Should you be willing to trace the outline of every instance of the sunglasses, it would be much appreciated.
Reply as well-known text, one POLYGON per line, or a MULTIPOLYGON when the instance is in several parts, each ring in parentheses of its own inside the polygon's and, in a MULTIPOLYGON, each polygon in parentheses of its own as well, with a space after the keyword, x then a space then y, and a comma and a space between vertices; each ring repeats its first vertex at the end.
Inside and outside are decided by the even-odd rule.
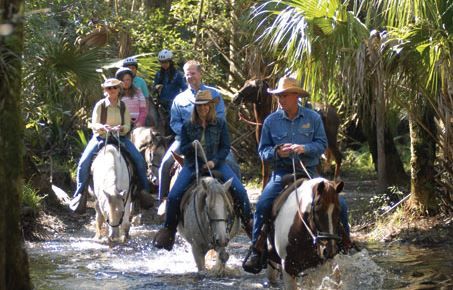
POLYGON ((107 91, 108 90, 118 89, 120 87, 116 86, 112 86, 114 87, 106 87, 107 91))

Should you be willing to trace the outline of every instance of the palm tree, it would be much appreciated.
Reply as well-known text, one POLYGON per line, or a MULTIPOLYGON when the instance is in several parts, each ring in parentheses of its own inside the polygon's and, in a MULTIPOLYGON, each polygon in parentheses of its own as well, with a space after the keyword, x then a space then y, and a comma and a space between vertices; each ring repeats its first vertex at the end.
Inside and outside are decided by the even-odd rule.
MULTIPOLYGON (((378 165, 378 172, 381 188, 405 178, 403 167, 392 140, 388 135, 385 124, 385 78, 382 62, 380 40, 380 34, 376 32, 370 33, 368 29, 358 17, 360 10, 349 11, 348 3, 343 3, 333 1, 267 1, 253 12, 255 17, 260 19, 260 25, 268 27, 261 36, 260 41, 275 54, 280 65, 277 69, 281 71, 296 71, 304 80, 305 87, 309 89, 315 96, 320 95, 323 102, 335 95, 342 97, 342 101, 350 111, 357 110, 367 133, 374 160, 378 165), (396 164, 386 160, 398 160, 396 164)), ((353 115, 352 112, 344 115, 353 115)))
MULTIPOLYGON (((383 104, 396 103, 406 108, 411 119, 412 176, 411 181, 412 194, 411 207, 424 211, 429 206, 434 188, 434 177, 435 143, 439 140, 434 121, 434 114, 441 121, 442 129, 450 135, 444 135, 437 144, 445 151, 441 158, 451 159, 451 143, 444 142, 451 139, 451 124, 448 116, 451 112, 451 95, 448 90, 451 84, 452 34, 452 1, 394 1, 390 0, 374 1, 356 1, 348 7, 349 2, 341 3, 335 0, 315 1, 276 1, 267 1, 254 12, 255 18, 261 17, 261 25, 270 25, 259 40, 274 52, 281 65, 279 69, 286 67, 304 76, 305 86, 315 93, 348 95, 342 102, 359 104, 361 116, 371 116, 369 128, 375 128, 380 134, 373 134, 378 146, 378 160, 383 161, 382 142, 387 130, 382 121, 389 106, 383 107, 383 104), (372 27, 397 27, 394 30, 373 31, 372 27), (366 25, 361 22, 358 15, 365 15, 366 25), (445 107, 439 108, 440 102, 445 107)), ((381 180, 397 175, 388 173, 397 166, 386 160, 400 160, 398 155, 389 157, 385 150, 385 171, 387 175, 380 176, 381 180)), ((449 173, 443 180, 445 184, 452 180, 450 168, 449 173)), ((382 173, 384 166, 380 163, 378 173, 382 173)))

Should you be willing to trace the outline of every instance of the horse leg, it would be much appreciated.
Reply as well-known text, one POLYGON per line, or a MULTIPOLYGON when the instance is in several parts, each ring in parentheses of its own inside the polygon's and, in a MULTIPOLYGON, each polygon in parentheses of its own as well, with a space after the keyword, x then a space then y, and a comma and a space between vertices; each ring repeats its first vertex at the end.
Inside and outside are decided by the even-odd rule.
POLYGON ((199 272, 203 271, 206 269, 205 264, 205 258, 206 252, 204 251, 199 247, 195 245, 192 245, 192 251, 197 267, 199 272))
POLYGON ((340 169, 342 161, 342 155, 337 146, 336 145, 333 149, 332 147, 332 153, 334 157, 335 161, 335 169, 334 178, 335 180, 339 180, 340 176, 340 169))
POLYGON ((278 285, 278 281, 280 272, 278 266, 279 268, 279 265, 273 261, 269 260, 268 263, 267 271, 267 275, 269 282, 272 287, 276 287, 278 285))
POLYGON ((122 229, 123 234, 122 243, 125 243, 130 237, 129 233, 130 229, 132 216, 131 215, 132 205, 133 207, 132 203, 130 203, 126 205, 124 216, 123 218, 122 229))
POLYGON ((229 258, 229 255, 226 250, 225 247, 220 247, 222 248, 217 249, 217 259, 216 263, 215 268, 218 272, 219 275, 223 275, 225 271, 225 265, 229 258))
MULTIPOLYGON (((285 285, 285 289, 290 290, 296 290, 297 288, 297 282, 296 277, 287 273, 283 266, 283 272, 282 270, 284 285, 285 285)), ((284 265, 284 261, 282 261, 282 265, 284 265)))
POLYGON ((96 210, 96 233, 94 239, 99 239, 101 238, 101 234, 102 226, 104 222, 104 218, 101 212, 101 210, 99 206, 99 202, 97 200, 96 202, 95 208, 96 210))

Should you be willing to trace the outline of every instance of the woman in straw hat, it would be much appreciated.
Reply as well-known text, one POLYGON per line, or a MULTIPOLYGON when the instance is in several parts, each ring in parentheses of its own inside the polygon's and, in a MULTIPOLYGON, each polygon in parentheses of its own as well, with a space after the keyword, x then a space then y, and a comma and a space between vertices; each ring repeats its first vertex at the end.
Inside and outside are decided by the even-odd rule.
MULTIPOLYGON (((283 189, 282 176, 293 173, 292 157, 295 155, 304 163, 305 169, 296 162, 296 172, 312 178, 318 176, 316 169, 320 158, 327 146, 327 140, 322 121, 320 115, 314 111, 303 107, 299 105, 299 97, 309 97, 308 93, 298 85, 298 81, 294 78, 282 77, 279 81, 276 89, 267 91, 277 97, 280 108, 266 118, 263 125, 262 134, 258 150, 260 157, 271 164, 272 172, 270 179, 259 198, 256 208, 253 225, 251 255, 243 264, 244 270, 255 274, 261 271, 263 263, 263 255, 256 247, 257 241, 265 237, 261 232, 263 224, 269 220, 273 202, 283 189)), ((343 198, 342 211, 342 222, 347 228, 347 209, 343 198)))
POLYGON ((151 207, 153 202, 150 193, 150 186, 147 179, 146 172, 146 165, 145 161, 134 145, 126 136, 131 127, 131 120, 129 112, 127 108, 123 102, 119 100, 119 93, 121 88, 122 82, 115 78, 108 78, 102 85, 105 97, 96 103, 93 111, 91 127, 93 131, 93 136, 87 145, 78 164, 77 173, 77 187, 70 205, 71 209, 80 212, 84 211, 85 207, 84 202, 80 202, 89 178, 89 172, 93 157, 102 148, 105 143, 105 136, 108 131, 119 132, 122 148, 127 151, 133 162, 141 185, 142 191, 138 192, 142 207, 151 207))
POLYGON ((192 103, 195 105, 191 116, 191 120, 185 122, 182 128, 181 135, 181 143, 180 152, 185 155, 184 165, 179 175, 168 196, 165 225, 157 234, 154 241, 155 247, 171 250, 174 244, 179 215, 180 202, 185 191, 194 178, 195 166, 195 151, 192 143, 197 140, 201 143, 206 154, 207 161, 204 165, 204 160, 198 155, 198 162, 206 169, 215 169, 221 172, 223 180, 233 179, 231 187, 235 201, 241 209, 241 220, 245 228, 251 230, 251 215, 250 204, 246 190, 238 178, 233 172, 225 160, 230 150, 230 144, 226 121, 216 116, 215 103, 209 90, 202 90, 197 93, 195 99, 192 103))

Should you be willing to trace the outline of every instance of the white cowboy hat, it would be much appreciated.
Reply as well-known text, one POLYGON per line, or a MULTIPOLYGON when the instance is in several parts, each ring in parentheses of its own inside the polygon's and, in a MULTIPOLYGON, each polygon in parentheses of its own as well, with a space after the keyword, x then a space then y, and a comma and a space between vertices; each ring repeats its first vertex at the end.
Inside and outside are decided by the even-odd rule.
POLYGON ((210 91, 208 90, 201 90, 199 91, 198 91, 195 97, 195 100, 193 101, 191 100, 192 103, 196 105, 207 104, 211 102, 217 103, 218 99, 219 98, 213 99, 210 91))
POLYGON ((296 79, 288 77, 281 77, 279 81, 276 89, 273 90, 269 89, 267 90, 269 93, 277 95, 278 94, 285 93, 283 92, 296 93, 300 95, 298 96, 304 97, 308 97, 309 93, 303 89, 298 85, 298 81, 296 79))
POLYGON ((115 78, 109 78, 105 80, 103 84, 100 85, 104 88, 110 87, 119 86, 122 84, 122 83, 123 82, 115 78))

